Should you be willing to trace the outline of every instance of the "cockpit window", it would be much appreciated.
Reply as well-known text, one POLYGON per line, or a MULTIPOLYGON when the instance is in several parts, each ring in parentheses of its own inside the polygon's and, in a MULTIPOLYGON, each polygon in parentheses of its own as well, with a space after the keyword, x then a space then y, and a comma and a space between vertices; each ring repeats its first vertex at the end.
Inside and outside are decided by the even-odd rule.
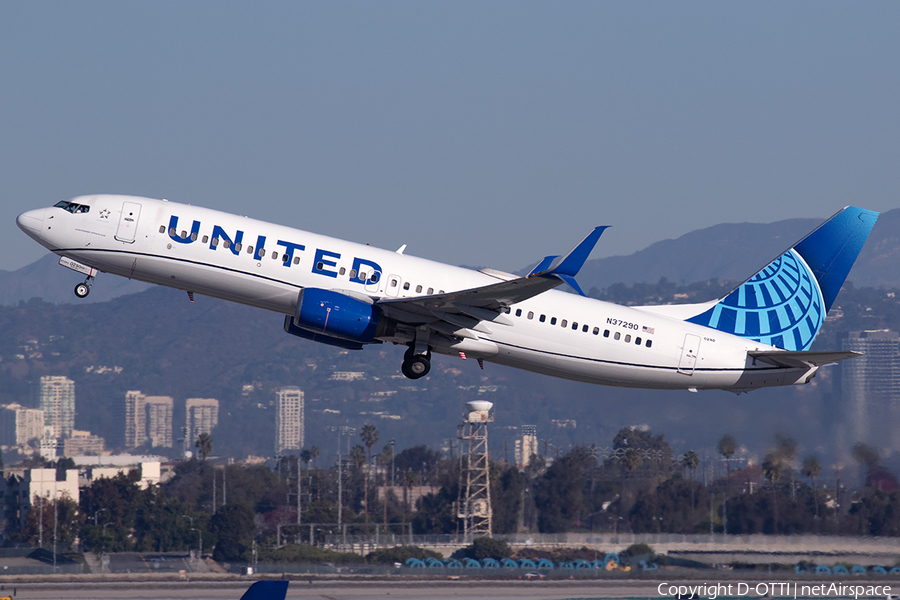
POLYGON ((55 204, 54 207, 62 208, 67 211, 74 214, 84 213, 88 213, 90 210, 90 206, 86 205, 79 204, 72 202, 63 200, 55 204))

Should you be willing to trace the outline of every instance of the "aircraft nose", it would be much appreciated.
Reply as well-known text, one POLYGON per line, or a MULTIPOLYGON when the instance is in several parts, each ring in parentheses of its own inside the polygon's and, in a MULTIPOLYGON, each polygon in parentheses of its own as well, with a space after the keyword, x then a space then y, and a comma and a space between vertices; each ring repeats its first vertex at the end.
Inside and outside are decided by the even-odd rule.
POLYGON ((33 238, 37 238, 40 234, 46 209, 42 208, 22 213, 17 217, 16 222, 19 228, 28 235, 33 238))

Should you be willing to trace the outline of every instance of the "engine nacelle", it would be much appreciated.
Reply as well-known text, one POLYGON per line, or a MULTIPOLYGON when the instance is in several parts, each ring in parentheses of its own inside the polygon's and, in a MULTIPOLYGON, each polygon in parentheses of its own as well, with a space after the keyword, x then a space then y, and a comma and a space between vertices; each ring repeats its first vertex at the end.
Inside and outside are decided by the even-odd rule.
POLYGON ((373 343, 381 312, 371 304, 350 296, 329 290, 314 288, 306 288, 300 291, 297 308, 291 324, 297 327, 315 334, 320 334, 332 338, 357 343, 373 343))

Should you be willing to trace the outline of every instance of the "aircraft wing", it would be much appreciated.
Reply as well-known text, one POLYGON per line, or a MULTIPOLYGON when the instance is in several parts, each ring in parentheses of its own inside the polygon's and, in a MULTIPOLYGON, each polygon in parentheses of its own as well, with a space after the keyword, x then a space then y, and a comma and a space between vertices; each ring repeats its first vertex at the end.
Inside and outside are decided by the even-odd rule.
POLYGON ((852 351, 749 351, 748 355, 756 360, 760 360, 779 367, 794 368, 803 368, 818 367, 857 357, 864 354, 852 351))
POLYGON ((397 299, 382 299, 376 303, 388 316, 402 322, 422 324, 442 319, 460 327, 471 327, 477 322, 486 320, 506 324, 512 324, 501 314, 505 308, 538 295, 566 282, 584 296, 574 279, 607 226, 595 227, 577 246, 564 256, 547 256, 528 275, 477 288, 435 295, 397 299))

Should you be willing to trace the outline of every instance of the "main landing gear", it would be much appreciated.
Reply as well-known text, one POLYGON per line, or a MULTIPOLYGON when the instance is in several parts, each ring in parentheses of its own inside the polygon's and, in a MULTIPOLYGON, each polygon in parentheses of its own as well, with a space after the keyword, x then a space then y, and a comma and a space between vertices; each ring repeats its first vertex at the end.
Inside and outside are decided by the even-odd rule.
POLYGON ((80 283, 75 286, 74 291, 75 295, 79 298, 84 298, 88 296, 92 285, 94 280, 94 276, 88 276, 84 282, 80 283))
POLYGON ((431 357, 431 351, 429 350, 424 354, 414 354, 414 345, 411 345, 404 355, 404 359, 401 368, 403 375, 410 379, 418 379, 427 375, 431 367, 430 361, 431 357))

